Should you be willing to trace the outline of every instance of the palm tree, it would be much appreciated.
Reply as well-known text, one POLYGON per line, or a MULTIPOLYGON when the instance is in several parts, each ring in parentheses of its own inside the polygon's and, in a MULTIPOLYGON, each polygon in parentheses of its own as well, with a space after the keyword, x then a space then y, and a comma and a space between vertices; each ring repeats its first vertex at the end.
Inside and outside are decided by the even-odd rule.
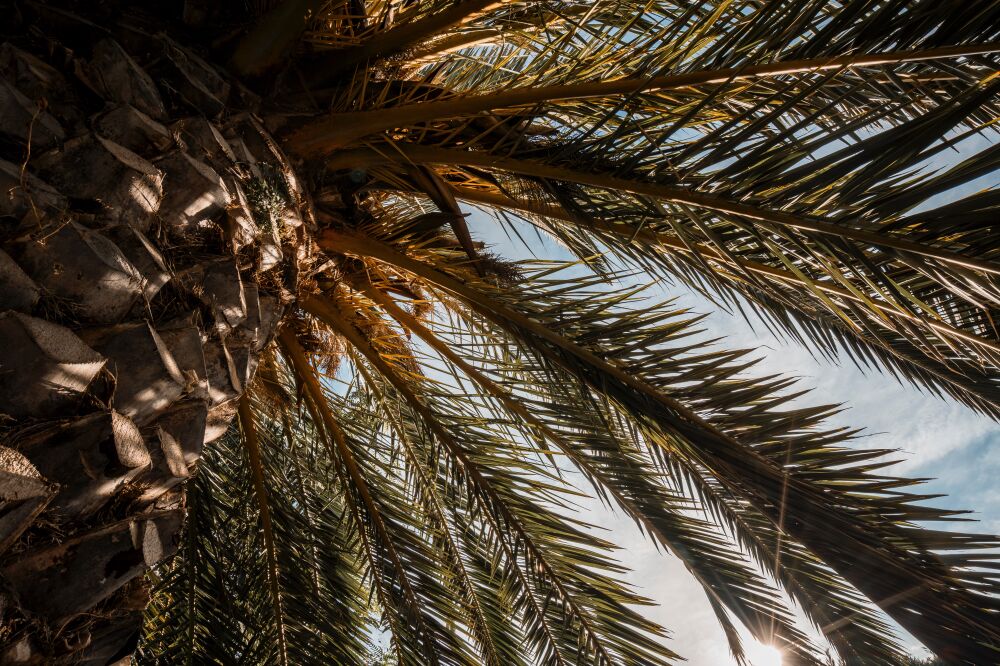
POLYGON ((957 512, 930 507, 913 481, 886 473, 885 452, 850 446, 856 432, 823 425, 837 407, 791 405, 790 379, 752 376, 747 355, 698 340, 698 319, 618 280, 624 273, 671 278, 730 307, 749 307, 776 328, 829 358, 846 357, 1000 417, 998 191, 934 199, 997 169, 995 144, 934 171, 951 148, 978 134, 996 135, 1000 6, 993 0, 862 0, 543 0, 310 0, 160 3, 23 0, 10 9, 0 58, 4 191, 0 245, 0 411, 5 415, 0 452, 0 664, 114 664, 134 651, 139 663, 364 663, 373 631, 384 630, 399 664, 666 664, 675 659, 613 559, 613 544, 597 539, 569 510, 583 488, 632 519, 652 542, 676 555, 704 588, 737 658, 743 658, 737 624, 784 652, 786 663, 823 664, 823 648, 795 622, 789 598, 847 664, 905 664, 887 615, 949 663, 984 664, 1000 661, 995 537, 924 528, 957 512), (478 207, 503 225, 518 217, 564 244, 579 262, 510 263, 475 242, 462 205, 478 207))

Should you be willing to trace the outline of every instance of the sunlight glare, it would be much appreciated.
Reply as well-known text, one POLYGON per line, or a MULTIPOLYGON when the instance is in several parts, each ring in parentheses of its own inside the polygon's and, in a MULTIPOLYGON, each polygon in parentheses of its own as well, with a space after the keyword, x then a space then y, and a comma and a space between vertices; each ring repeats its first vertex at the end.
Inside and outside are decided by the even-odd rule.
POLYGON ((746 646, 746 653, 749 661, 752 666, 782 666, 782 653, 778 648, 768 645, 751 643, 746 646))

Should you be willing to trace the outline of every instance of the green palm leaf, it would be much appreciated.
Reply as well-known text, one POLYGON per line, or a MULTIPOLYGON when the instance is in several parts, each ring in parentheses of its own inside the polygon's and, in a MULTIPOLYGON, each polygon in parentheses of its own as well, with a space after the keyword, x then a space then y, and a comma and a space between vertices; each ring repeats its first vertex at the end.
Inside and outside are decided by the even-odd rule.
POLYGON ((859 430, 828 425, 839 405, 818 405, 788 377, 756 375, 754 354, 707 339, 701 319, 653 296, 648 287, 662 278, 704 294, 724 308, 746 310, 831 362, 845 356, 1000 419, 1000 190, 972 188, 999 170, 1000 6, 995 0, 877 0, 544 0, 302 0, 143 6, 124 0, 80 17, 78 3, 32 2, 12 20, 25 34, 0 52, 5 94, 0 146, 6 178, 0 253, 4 329, 16 343, 13 378, 59 408, 42 414, 4 383, 0 492, 0 572, 11 637, 37 661, 92 663, 129 652, 140 602, 149 597, 135 661, 149 664, 656 665, 680 662, 616 557, 617 546, 588 521, 586 502, 600 501, 681 562, 704 591, 736 662, 748 663, 742 633, 780 649, 787 664, 826 664, 828 646, 844 663, 896 666, 907 661, 896 624, 950 663, 986 664, 1000 661, 998 538, 932 526, 963 518, 890 469, 892 452, 859 446, 859 430), (477 240, 467 203, 518 235, 529 225, 565 246, 578 261, 510 262, 477 240), (49 585, 65 558, 94 601, 48 603, 23 580, 49 585), (106 573, 128 559, 127 574, 91 582, 76 545, 91 539, 107 550, 106 573), (90 443, 63 436, 89 419, 111 429, 90 443))

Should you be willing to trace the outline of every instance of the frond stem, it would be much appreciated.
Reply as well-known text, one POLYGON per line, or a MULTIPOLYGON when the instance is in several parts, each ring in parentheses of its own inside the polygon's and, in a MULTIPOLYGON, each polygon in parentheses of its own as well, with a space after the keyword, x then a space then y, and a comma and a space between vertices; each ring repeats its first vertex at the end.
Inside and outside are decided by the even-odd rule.
POLYGON ((335 169, 395 163, 401 158, 411 163, 476 166, 506 171, 523 175, 645 195, 666 201, 691 205, 722 213, 737 215, 766 224, 834 236, 864 243, 929 257, 941 261, 994 274, 1000 275, 1000 266, 997 262, 969 257, 947 250, 909 241, 899 237, 848 227, 778 210, 771 210, 733 200, 723 196, 698 192, 682 187, 620 178, 602 174, 594 174, 532 161, 498 156, 483 152, 406 144, 394 144, 395 155, 368 148, 341 151, 327 162, 328 168, 335 169))
MULTIPOLYGON (((920 50, 806 59, 722 69, 704 70, 646 78, 632 78, 536 87, 523 87, 476 95, 459 95, 449 99, 360 112, 350 112, 328 115, 315 119, 289 134, 287 147, 293 152, 307 158, 318 157, 349 145, 366 136, 437 119, 469 116, 504 108, 528 107, 539 104, 563 100, 614 96, 740 81, 794 74, 807 74, 861 67, 884 66, 988 54, 1000 51, 1000 42, 935 48, 920 50)), ((346 67, 346 61, 333 66, 346 67)))
MULTIPOLYGON (((828 489, 820 489, 780 468, 671 397, 664 394, 635 374, 624 370, 522 314, 506 307, 465 283, 370 238, 328 230, 318 240, 325 250, 375 258, 417 275, 454 294, 481 315, 507 329, 522 329, 565 351, 627 389, 660 406, 651 422, 681 434, 687 453, 705 465, 730 490, 748 499, 773 522, 777 521, 775 507, 787 478, 789 517, 786 529, 804 544, 824 556, 828 563, 934 651, 957 650, 969 655, 983 654, 979 641, 1000 635, 978 603, 974 603, 972 590, 954 586, 952 575, 939 559, 926 560, 930 553, 917 554, 880 536, 846 509, 832 505, 828 489), (931 622, 922 615, 909 612, 915 606, 925 610, 935 609, 940 620, 931 622), (864 575, 875 563, 883 574, 878 579, 864 575), (940 622, 946 622, 949 638, 939 640, 940 622), (941 595, 954 599, 954 603, 942 606, 941 595), (827 522, 821 529, 814 522, 819 515, 827 522), (976 627, 971 636, 965 628, 976 627)), ((648 408, 644 407, 636 415, 645 414, 648 408)), ((633 401, 625 393, 620 398, 633 401)))
POLYGON ((279 579, 279 575, 275 543, 271 516, 265 484, 259 441, 252 406, 248 395, 245 391, 239 400, 238 407, 239 421, 251 468, 254 492, 260 514, 265 553, 267 564, 267 575, 272 601, 272 606, 277 630, 279 661, 282 666, 289 666, 279 579))
MULTIPOLYGON (((658 245, 678 251, 698 255, 720 265, 760 274, 799 286, 806 286, 805 281, 794 273, 756 262, 731 256, 700 243, 683 241, 678 235, 655 231, 618 226, 594 217, 581 221, 560 207, 552 205, 548 206, 519 201, 503 195, 479 189, 464 187, 453 187, 458 198, 474 202, 521 211, 570 222, 652 245, 658 245)), ((1000 345, 958 329, 940 320, 930 320, 917 316, 893 303, 862 298, 848 290, 822 282, 813 282, 812 286, 826 293, 867 306, 873 305, 881 311, 928 327, 940 334, 954 337, 970 344, 1000 353, 1000 345)), ((726 272, 727 276, 735 280, 746 281, 737 273, 726 272)))
POLYGON ((546 573, 548 578, 568 607, 574 607, 572 614, 579 622, 584 633, 588 635, 604 664, 610 666, 614 663, 596 632, 592 628, 588 619, 576 605, 557 575, 540 550, 528 535, 520 521, 505 505, 458 444, 437 420, 427 407, 398 374, 340 313, 338 307, 325 299, 311 295, 301 305, 306 311, 327 323, 346 337, 355 347, 400 393, 421 417, 437 438, 446 445, 475 486, 483 493, 491 498, 491 503, 501 511, 505 522, 516 529, 520 539, 546 573))
MULTIPOLYGON (((452 527, 448 520, 443 503, 439 496, 433 480, 428 477, 427 471, 412 448, 404 432, 393 419, 388 419, 389 425, 396 432, 396 437, 420 480, 420 485, 429 496, 431 505, 440 525, 440 530, 444 534, 448 550, 468 595, 482 633, 484 646, 490 657, 490 663, 496 666, 502 666, 489 626, 488 622, 472 579, 462 559, 461 551, 452 532, 452 527)), ((386 399, 382 393, 378 391, 377 386, 367 369, 358 362, 355 366, 378 397, 384 403, 386 399)))
MULTIPOLYGON (((634 500, 624 495, 608 477, 579 454, 565 439, 532 414, 525 406, 514 399, 509 392, 491 380, 455 353, 437 336, 401 308, 389 297, 377 289, 374 285, 369 284, 364 287, 364 292, 402 325, 409 329, 498 400, 512 413, 540 432, 550 441, 557 445, 575 465, 588 476, 600 482, 602 488, 611 495, 626 514, 684 562, 689 572, 702 586, 705 592, 721 604, 732 609, 732 604, 727 604, 715 586, 728 587, 725 582, 717 578, 716 583, 710 583, 699 569, 694 566, 680 551, 683 547, 679 545, 647 516, 634 500)), ((741 617, 742 622, 754 633, 756 639, 763 641, 769 638, 760 632, 760 627, 748 618, 741 617)), ((738 609, 733 609, 739 615, 738 609)))
POLYGON ((507 0, 457 0, 446 10, 433 13, 419 20, 405 22, 372 36, 362 43, 352 48, 335 50, 323 55, 305 69, 310 87, 321 88, 333 82, 345 71, 370 59, 387 57, 400 52, 433 36, 461 24, 470 18, 501 4, 507 0))
MULTIPOLYGON (((423 623, 415 593, 406 574, 401 559, 392 542, 391 537, 371 494, 366 481, 351 452, 343 430, 335 418, 323 395, 323 391, 316 374, 294 334, 288 328, 283 328, 278 335, 279 343, 286 352, 296 374, 300 376, 315 408, 319 411, 328 434, 327 443, 331 444, 338 459, 343 463, 352 483, 363 501, 371 518, 371 523, 380 534, 386 550, 392 560, 412 612, 423 623)), ((363 534, 364 524, 356 514, 357 527, 363 534)), ((371 562, 373 578, 379 576, 373 558, 371 562)), ((383 605, 389 600, 383 594, 383 605)), ((377 589, 381 589, 381 582, 376 582, 377 589)), ((433 649, 432 644, 427 642, 428 649, 433 649)), ((388 610, 389 606, 383 606, 388 610)))

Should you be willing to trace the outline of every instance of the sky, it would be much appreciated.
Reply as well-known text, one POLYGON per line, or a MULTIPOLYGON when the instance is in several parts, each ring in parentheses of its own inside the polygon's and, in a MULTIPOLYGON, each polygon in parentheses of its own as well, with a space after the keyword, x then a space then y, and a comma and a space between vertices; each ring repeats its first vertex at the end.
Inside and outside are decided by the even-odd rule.
MULTIPOLYGON (((928 492, 946 493, 949 497, 936 500, 936 505, 977 510, 972 516, 981 522, 957 528, 1000 534, 1000 454, 1000 427, 964 406, 937 398, 874 371, 863 372, 845 358, 840 365, 812 358, 808 350, 796 343, 775 338, 764 325, 719 310, 714 304, 682 287, 665 285, 658 287, 664 297, 678 297, 678 305, 709 316, 703 327, 711 337, 726 336, 722 344, 729 348, 754 348, 761 361, 753 370, 754 374, 779 373, 800 378, 800 386, 814 389, 799 401, 803 403, 842 403, 847 408, 833 418, 830 425, 863 426, 867 435, 856 445, 900 450, 900 464, 891 469, 909 476, 934 478, 925 486, 928 492)), ((587 520, 608 530, 603 536, 623 548, 615 556, 632 571, 627 580, 659 605, 646 613, 670 632, 669 648, 687 659, 690 666, 728 666, 736 663, 729 654, 727 644, 702 590, 675 557, 661 552, 638 532, 629 518, 609 511, 596 500, 586 506, 587 520)), ((514 241, 482 213, 474 212, 469 218, 474 234, 506 258, 572 259, 566 251, 553 242, 539 240, 532 230, 522 236, 532 239, 530 249, 514 241)), ((746 647, 753 666, 780 666, 780 656, 770 647, 757 644, 747 634, 746 647)), ((927 655, 913 638, 901 633, 902 641, 913 654, 927 655)))
MULTIPOLYGON (((679 301, 697 312, 711 312, 706 326, 714 335, 725 334, 727 347, 758 347, 762 360, 755 372, 766 374, 776 372, 801 378, 800 383, 815 389, 802 402, 843 403, 849 408, 833 418, 832 425, 864 426, 869 435, 857 445, 899 450, 901 462, 895 469, 909 476, 936 477, 925 486, 929 491, 949 494, 936 504, 978 510, 973 516, 981 522, 971 530, 1000 533, 1000 441, 1000 431, 994 423, 963 406, 938 399, 880 374, 864 374, 848 361, 839 366, 814 360, 806 349, 794 343, 778 340, 759 325, 752 328, 741 318, 722 313, 702 298, 683 295, 679 301)), ((686 657, 692 666, 721 666, 735 663, 729 655, 725 640, 699 586, 688 576, 676 558, 662 554, 642 538, 627 519, 600 508, 595 521, 611 530, 611 539, 624 547, 621 560, 633 570, 632 581, 648 596, 660 604, 651 617, 672 631, 671 649, 686 657)), ((772 655, 760 648, 753 666, 777 666, 772 655)), ((915 654, 921 654, 918 643, 906 636, 904 642, 915 654)))

